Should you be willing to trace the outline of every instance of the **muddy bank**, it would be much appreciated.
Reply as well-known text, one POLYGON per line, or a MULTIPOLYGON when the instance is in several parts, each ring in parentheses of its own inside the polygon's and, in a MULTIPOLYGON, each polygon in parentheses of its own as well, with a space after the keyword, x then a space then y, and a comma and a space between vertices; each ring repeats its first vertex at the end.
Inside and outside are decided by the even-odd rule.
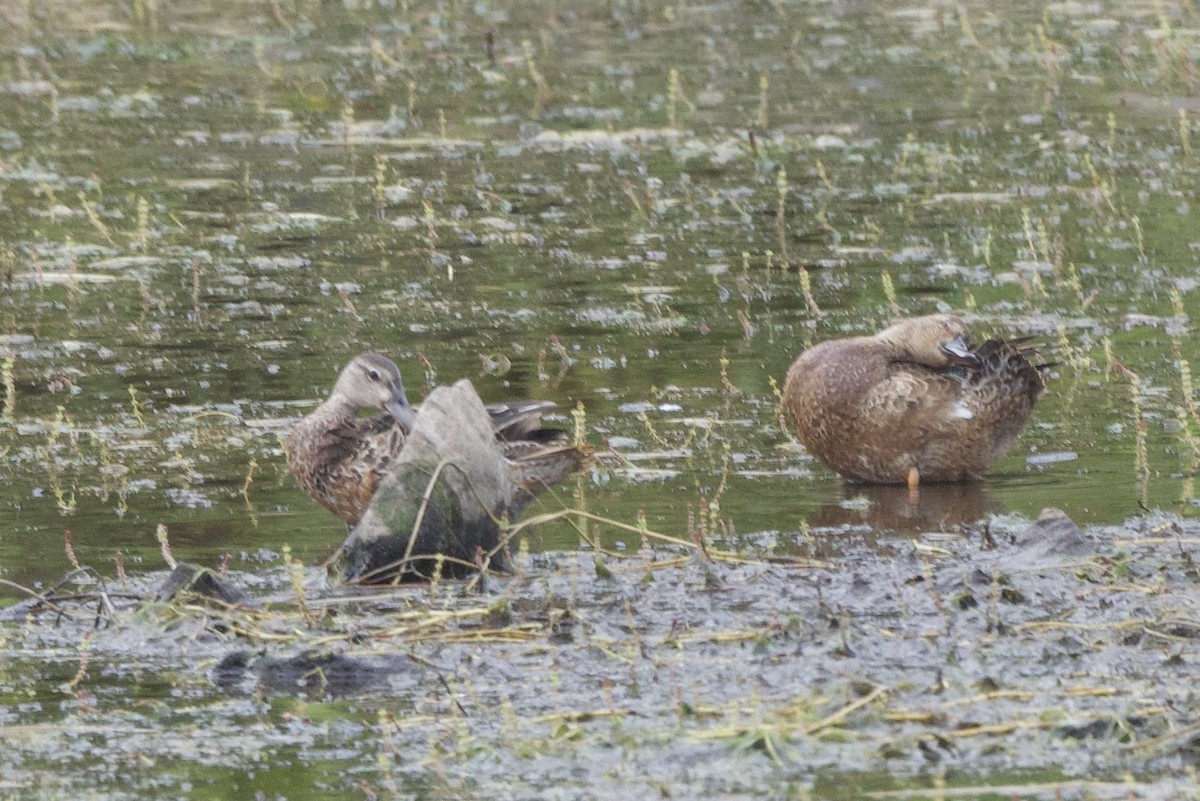
POLYGON ((327 586, 321 572, 278 568, 223 577, 252 596, 248 604, 134 601, 164 579, 160 572, 129 579, 119 595, 111 583, 107 613, 93 586, 51 608, 14 607, 2 629, 11 654, 4 691, 31 699, 9 708, 3 774, 31 779, 50 761, 63 768, 40 793, 104 785, 107 797, 134 797, 150 788, 116 778, 112 761, 186 762, 210 777, 157 770, 155 788, 219 784, 259 787, 257 778, 337 761, 347 769, 327 786, 332 798, 361 788, 474 798, 780 797, 862 798, 907 788, 1010 785, 1003 797, 1180 798, 1197 787, 1174 777, 1192 775, 1200 761, 1200 732, 1194 715, 1200 632, 1200 525, 1162 514, 1080 532, 1067 517, 1049 511, 1038 521, 995 517, 960 532, 867 541, 855 528, 815 529, 800 543, 760 533, 753 545, 713 542, 704 549, 649 544, 631 556, 566 553, 517 555, 514 575, 367 592, 327 586), (837 557, 816 562, 800 552, 838 538, 837 557), (137 704, 138 688, 170 684, 166 699, 137 704))

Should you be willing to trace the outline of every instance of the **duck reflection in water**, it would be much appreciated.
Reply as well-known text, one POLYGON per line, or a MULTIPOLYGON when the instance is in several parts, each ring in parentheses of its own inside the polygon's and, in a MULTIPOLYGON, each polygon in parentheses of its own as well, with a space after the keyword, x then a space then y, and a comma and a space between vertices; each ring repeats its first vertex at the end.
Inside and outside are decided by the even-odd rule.
POLYGON ((956 484, 925 484, 915 495, 906 486, 851 484, 843 485, 844 502, 824 504, 808 517, 807 523, 814 528, 822 528, 865 525, 875 531, 911 535, 941 531, 951 531, 975 523, 987 515, 1006 512, 1003 505, 990 494, 981 482, 968 482, 956 484))

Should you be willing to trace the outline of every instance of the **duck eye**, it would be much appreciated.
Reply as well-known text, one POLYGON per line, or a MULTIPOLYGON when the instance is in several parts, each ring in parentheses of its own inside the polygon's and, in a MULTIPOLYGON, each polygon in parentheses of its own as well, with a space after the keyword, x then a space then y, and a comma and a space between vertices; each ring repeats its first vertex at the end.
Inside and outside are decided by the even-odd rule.
POLYGON ((380 375, 377 370, 372 369, 368 371, 369 378, 373 381, 380 381, 380 375))

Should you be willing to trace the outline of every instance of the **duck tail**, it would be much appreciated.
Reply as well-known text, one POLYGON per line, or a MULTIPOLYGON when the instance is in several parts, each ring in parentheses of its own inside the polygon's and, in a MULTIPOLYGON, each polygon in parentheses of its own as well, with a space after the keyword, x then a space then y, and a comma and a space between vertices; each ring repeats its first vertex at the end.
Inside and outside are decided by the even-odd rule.
POLYGON ((595 460, 595 453, 587 446, 575 446, 562 442, 548 445, 532 440, 503 443, 507 472, 513 488, 510 506, 514 515, 524 509, 540 494, 569 476, 588 468, 595 460))
POLYGON ((1027 335, 1006 340, 999 344, 1006 344, 1014 349, 1024 358, 1031 363, 1034 368, 1040 372, 1052 369, 1061 366, 1064 362, 1056 361, 1045 361, 1042 357, 1040 350, 1043 344, 1037 335, 1027 335))
POLYGON ((981 364, 972 377, 979 382, 998 380, 1007 385, 1021 387, 1026 395, 1035 400, 1046 391, 1043 371, 1057 364, 1041 362, 1036 337, 1024 336, 1008 340, 992 339, 986 341, 973 350, 981 364))

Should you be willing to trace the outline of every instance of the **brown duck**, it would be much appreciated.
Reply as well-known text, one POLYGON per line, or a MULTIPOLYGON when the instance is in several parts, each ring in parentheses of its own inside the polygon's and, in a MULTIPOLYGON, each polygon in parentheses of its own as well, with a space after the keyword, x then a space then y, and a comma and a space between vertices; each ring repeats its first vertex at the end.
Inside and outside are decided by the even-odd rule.
MULTIPOLYGON (((307 494, 352 527, 357 524, 402 447, 416 419, 416 409, 409 404, 397 366, 380 352, 364 352, 355 357, 340 374, 329 397, 295 425, 286 444, 287 465, 307 494), (359 416, 362 409, 380 409, 382 414, 359 416)), ((487 407, 515 489, 510 508, 515 514, 544 490, 591 463, 592 455, 588 449, 569 445, 564 431, 540 428, 540 413, 556 405, 551 402, 516 402, 487 407)))
POLYGON ((1030 418, 1035 403, 1046 391, 1041 371, 1051 365, 1030 363, 1036 351, 1022 340, 989 340, 976 347, 969 346, 965 321, 953 315, 933 315, 902 321, 874 335, 823 342, 801 353, 788 371, 783 393, 784 410, 804 446, 823 463, 850 480, 872 483, 954 482, 980 478, 1004 454, 1030 418))

